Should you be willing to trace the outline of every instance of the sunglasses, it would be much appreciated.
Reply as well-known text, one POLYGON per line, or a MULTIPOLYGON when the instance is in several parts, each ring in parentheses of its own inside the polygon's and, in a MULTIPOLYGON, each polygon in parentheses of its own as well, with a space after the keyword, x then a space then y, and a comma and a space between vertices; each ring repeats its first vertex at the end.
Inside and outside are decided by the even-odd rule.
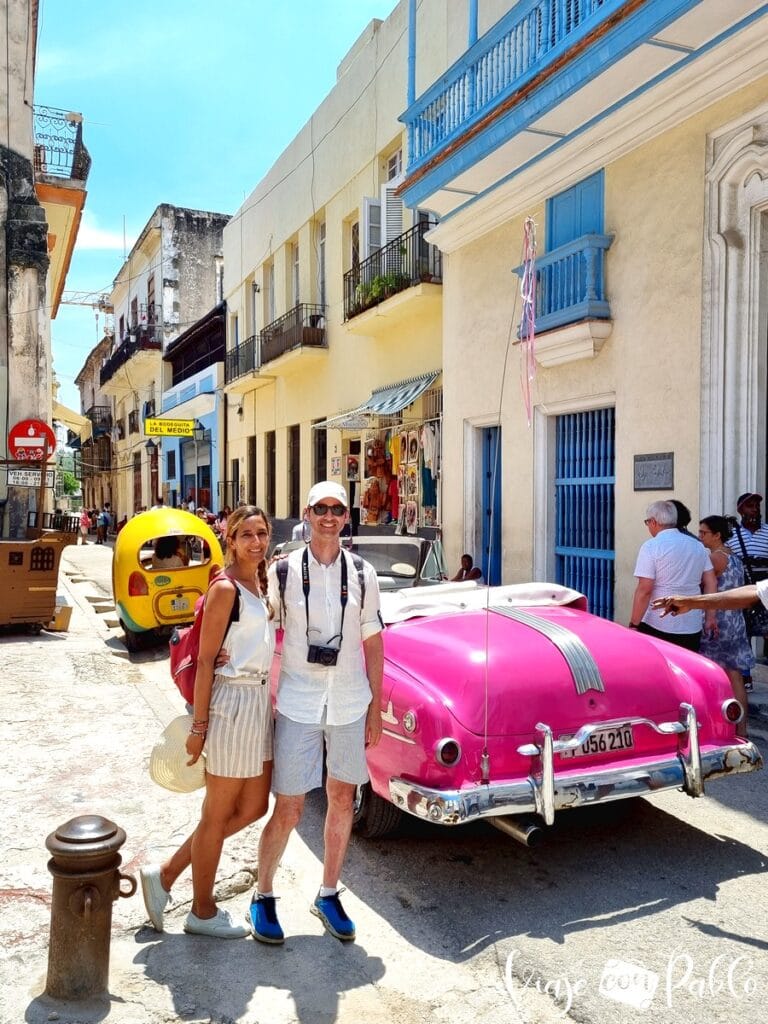
POLYGON ((330 505, 325 503, 318 503, 311 507, 311 509, 316 516, 321 517, 325 515, 330 511, 335 517, 341 517, 345 515, 346 511, 345 506, 339 503, 330 505))

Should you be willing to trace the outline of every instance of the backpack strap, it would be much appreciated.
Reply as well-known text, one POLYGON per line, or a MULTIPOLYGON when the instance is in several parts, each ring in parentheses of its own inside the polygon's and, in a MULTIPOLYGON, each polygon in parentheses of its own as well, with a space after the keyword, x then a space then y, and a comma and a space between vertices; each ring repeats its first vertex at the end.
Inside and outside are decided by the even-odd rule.
POLYGON ((285 603, 285 591, 288 572, 288 564, 287 557, 277 559, 276 568, 276 572, 278 583, 281 613, 281 621, 285 620, 287 610, 285 603))
POLYGON ((361 593, 361 603, 360 601, 361 612, 365 602, 366 589, 364 571, 364 563, 362 558, 357 553, 349 552, 357 572, 361 593))
MULTIPOLYGON (((288 572, 288 559, 285 557, 278 560, 275 567, 277 576, 281 610, 281 618, 284 619, 286 614, 285 595, 285 591, 288 572)), ((361 593, 361 599, 360 606, 362 611, 365 601, 366 590, 363 559, 357 554, 353 552, 347 552, 351 557, 357 572, 361 593)), ((342 549, 342 557, 344 557, 344 549, 342 549)))
POLYGON ((230 612, 225 633, 225 639, 231 624, 240 620, 240 593, 236 583, 227 576, 227 574, 222 572, 215 577, 209 586, 209 592, 213 585, 220 580, 225 579, 232 584, 234 591, 234 599, 230 612))

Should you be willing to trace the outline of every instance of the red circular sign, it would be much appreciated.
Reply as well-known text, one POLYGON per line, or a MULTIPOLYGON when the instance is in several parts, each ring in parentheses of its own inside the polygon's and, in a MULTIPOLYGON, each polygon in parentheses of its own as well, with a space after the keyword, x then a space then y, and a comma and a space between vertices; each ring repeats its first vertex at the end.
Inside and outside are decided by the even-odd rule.
POLYGON ((52 428, 41 420, 33 419, 28 419, 18 422, 10 431, 8 437, 9 449, 12 458, 24 461, 43 461, 44 451, 49 455, 54 453, 56 445, 56 439, 52 428))

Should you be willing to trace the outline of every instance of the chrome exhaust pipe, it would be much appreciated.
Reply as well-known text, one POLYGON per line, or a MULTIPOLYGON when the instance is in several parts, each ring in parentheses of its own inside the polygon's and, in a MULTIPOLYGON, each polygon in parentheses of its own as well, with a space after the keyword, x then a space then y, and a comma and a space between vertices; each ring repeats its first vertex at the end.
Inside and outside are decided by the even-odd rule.
POLYGON ((493 816, 485 819, 491 824, 523 845, 531 848, 539 845, 544 837, 544 831, 535 819, 528 817, 493 816))

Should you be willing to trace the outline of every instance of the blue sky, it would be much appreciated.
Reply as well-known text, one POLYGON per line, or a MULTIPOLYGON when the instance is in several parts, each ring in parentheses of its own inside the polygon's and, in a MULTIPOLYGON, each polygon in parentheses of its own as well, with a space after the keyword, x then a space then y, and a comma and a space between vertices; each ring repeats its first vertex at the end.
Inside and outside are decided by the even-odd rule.
MULTIPOLYGON (((82 112, 84 119, 83 138, 93 160, 84 215, 65 290, 108 292, 123 261, 123 230, 129 247, 157 205, 163 203, 233 214, 333 86, 338 64, 373 17, 385 19, 396 5, 396 0, 172 0, 162 4, 148 0, 41 0, 35 93, 35 103, 82 112)), ((91 308, 62 305, 52 327, 54 369, 60 382, 59 402, 79 410, 79 395, 73 381, 104 329, 91 308)))

